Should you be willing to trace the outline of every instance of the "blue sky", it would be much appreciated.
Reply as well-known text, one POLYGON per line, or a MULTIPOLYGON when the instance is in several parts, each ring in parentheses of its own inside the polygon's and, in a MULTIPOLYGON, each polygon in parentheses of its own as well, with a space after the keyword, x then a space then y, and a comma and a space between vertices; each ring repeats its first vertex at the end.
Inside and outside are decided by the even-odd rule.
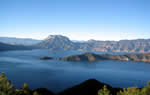
POLYGON ((114 40, 129 39, 146 38, 144 39, 150 38, 150 5, 150 0, 0 0, 0 36, 16 37, 25 38, 43 39, 49 35, 53 35, 60 34, 68 37, 73 40, 87 40, 91 39, 102 40, 114 40))

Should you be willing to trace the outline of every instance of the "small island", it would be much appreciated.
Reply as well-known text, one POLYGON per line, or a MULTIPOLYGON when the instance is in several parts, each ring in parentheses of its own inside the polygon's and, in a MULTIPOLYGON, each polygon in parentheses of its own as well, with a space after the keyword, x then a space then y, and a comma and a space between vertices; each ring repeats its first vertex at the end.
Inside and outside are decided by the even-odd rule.
POLYGON ((40 57, 41 60, 49 60, 54 59, 52 57, 44 56, 40 57))
POLYGON ((150 53, 132 54, 117 55, 107 54, 99 54, 89 53, 86 53, 78 55, 67 56, 69 57, 60 58, 60 60, 69 61, 87 61, 92 62, 96 61, 109 60, 113 60, 128 61, 137 61, 146 62, 150 62, 150 53))

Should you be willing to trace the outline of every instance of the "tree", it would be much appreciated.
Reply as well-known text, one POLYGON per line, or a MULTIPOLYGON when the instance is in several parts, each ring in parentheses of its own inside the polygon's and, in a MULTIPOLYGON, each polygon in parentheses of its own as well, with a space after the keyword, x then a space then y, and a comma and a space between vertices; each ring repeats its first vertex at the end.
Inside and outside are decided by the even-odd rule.
POLYGON ((103 89, 102 89, 98 91, 98 95, 111 95, 109 90, 108 90, 106 85, 104 85, 103 89))
POLYGON ((147 83, 149 84, 145 87, 141 89, 141 95, 150 95, 150 82, 147 83))
POLYGON ((14 95, 15 94, 15 90, 14 87, 8 79, 7 81, 7 78, 4 73, 1 73, 0 78, 0 95, 14 95))
POLYGON ((39 95, 36 91, 32 94, 35 95, 39 95))
POLYGON ((140 90, 136 87, 131 87, 133 88, 129 88, 125 89, 125 87, 122 92, 121 90, 118 94, 117 92, 117 95, 141 95, 140 90))
POLYGON ((24 83, 24 84, 21 89, 21 90, 24 94, 25 95, 31 95, 31 91, 28 85, 29 84, 24 83))

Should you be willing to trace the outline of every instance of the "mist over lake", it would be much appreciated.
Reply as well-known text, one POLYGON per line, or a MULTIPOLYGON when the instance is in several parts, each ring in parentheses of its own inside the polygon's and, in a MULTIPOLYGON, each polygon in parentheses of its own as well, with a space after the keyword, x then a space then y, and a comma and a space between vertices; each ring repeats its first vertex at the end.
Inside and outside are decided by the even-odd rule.
MULTIPOLYGON (((5 72, 9 80, 11 80, 14 85, 18 88, 23 85, 24 82, 29 84, 29 86, 33 89, 38 87, 47 88, 53 91, 54 92, 59 92, 67 88, 71 87, 80 83, 86 80, 93 78, 105 83, 109 84, 114 87, 119 87, 124 88, 133 86, 144 87, 150 79, 149 72, 150 74, 150 64, 145 63, 141 62, 123 61, 115 61, 109 60, 109 61, 87 62, 70 62, 62 61, 58 60, 59 57, 63 57, 75 54, 80 54, 85 52, 77 51, 61 51, 39 50, 27 50, 25 51, 14 51, 0 52, 0 70, 1 72, 5 72), (40 60, 41 55, 42 56, 49 56, 55 58, 52 60, 40 60)), ((93 52, 98 54, 102 54, 105 52, 93 52)), ((125 53, 120 53, 123 54, 125 53)))

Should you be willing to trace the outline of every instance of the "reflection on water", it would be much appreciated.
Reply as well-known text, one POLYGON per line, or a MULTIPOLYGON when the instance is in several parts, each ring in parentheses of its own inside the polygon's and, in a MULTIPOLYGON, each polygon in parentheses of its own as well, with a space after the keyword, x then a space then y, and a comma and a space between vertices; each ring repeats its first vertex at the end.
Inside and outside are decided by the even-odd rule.
MULTIPOLYGON (((24 82, 28 83, 31 88, 37 88, 41 87, 48 88, 54 92, 58 92, 66 88, 71 87, 86 80, 90 78, 94 78, 100 81, 104 82, 113 86, 114 87, 122 87, 137 86, 142 87, 146 85, 146 84, 150 79, 150 64, 144 64, 141 62, 135 62, 115 61, 101 61, 93 63, 83 62, 69 62, 61 61, 57 60, 57 58, 71 55, 84 53, 85 52, 75 51, 60 51, 38 50, 33 50, 31 51, 17 51, 1 52, 0 55, 0 72, 5 72, 8 77, 13 83, 16 87, 20 87, 24 82), (42 56, 51 56, 55 58, 54 60, 40 60, 41 55, 42 56)), ((98 53, 104 53, 102 52, 95 52, 98 53)))

